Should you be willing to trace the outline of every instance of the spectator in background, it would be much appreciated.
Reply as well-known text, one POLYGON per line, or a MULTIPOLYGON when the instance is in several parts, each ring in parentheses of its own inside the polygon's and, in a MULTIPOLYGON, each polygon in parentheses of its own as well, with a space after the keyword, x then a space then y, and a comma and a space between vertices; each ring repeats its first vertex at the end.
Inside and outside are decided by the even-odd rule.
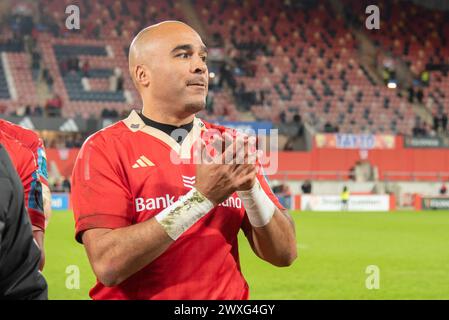
POLYGON ((7 110, 7 106, 3 104, 0 104, 0 114, 5 114, 7 110))
POLYGON ((447 193, 447 188, 444 182, 443 182, 440 188, 439 192, 441 196, 445 196, 447 193))
POLYGON ((273 187, 273 192, 279 200, 280 203, 286 208, 290 208, 291 206, 291 192, 289 186, 285 184, 281 184, 273 187))
POLYGON ((73 71, 78 72, 80 68, 79 63, 79 58, 76 56, 72 56, 74 57, 69 58, 67 63, 68 65, 68 71, 73 71))
POLYGON ((45 68, 42 72, 42 76, 45 82, 50 90, 51 92, 53 89, 53 78, 47 68, 45 68))
POLYGON ((412 131, 412 135, 415 137, 424 137, 428 136, 428 133, 426 127, 418 122, 413 128, 412 131))
POLYGON ((331 125, 329 121, 327 121, 324 126, 324 128, 323 128, 325 133, 329 133, 333 131, 332 125, 331 125))
POLYGON ((431 131, 432 131, 429 124, 426 122, 421 125, 421 136, 426 137, 431 136, 431 131))
POLYGON ((284 202, 283 204, 285 208, 291 208, 291 200, 292 196, 291 191, 289 186, 285 184, 283 184, 282 192, 283 194, 284 202))
POLYGON ((88 60, 86 59, 83 64, 82 67, 82 71, 83 77, 89 77, 90 65, 88 60))
POLYGON ((338 132, 338 128, 333 126, 329 121, 327 121, 324 126, 324 128, 323 128, 325 133, 336 133, 338 132))
POLYGON ((32 115, 32 111, 30 106, 28 104, 25 108, 25 114, 23 115, 27 116, 31 116, 32 115))
POLYGON ((103 108, 103 109, 101 113, 101 117, 104 118, 109 118, 110 110, 106 108, 103 108))
POLYGON ((297 137, 302 137, 304 134, 304 124, 303 124, 301 116, 298 113, 293 116, 293 122, 297 127, 298 131, 297 132, 297 137))
POLYGON ((421 104, 423 103, 423 96, 424 96, 422 88, 419 88, 416 93, 416 97, 418 102, 421 104))
POLYGON ((448 132, 447 131, 448 118, 446 113, 443 113, 441 117, 441 126, 444 133, 448 132))
POLYGON ((65 192, 70 193, 71 191, 71 185, 70 181, 67 177, 63 177, 62 188, 64 191, 65 192))
POLYGON ((59 66, 61 71, 62 76, 64 77, 67 73, 69 71, 68 66, 68 60, 65 59, 61 61, 59 66))
POLYGON ((64 139, 63 137, 63 139, 65 143, 65 147, 70 149, 74 147, 74 137, 72 135, 68 135, 67 137, 66 135, 64 139))
POLYGON ((96 24, 93 30, 94 37, 97 39, 101 38, 100 37, 101 31, 101 27, 103 24, 101 20, 99 19, 97 19, 96 24))
POLYGON ((427 87, 429 84, 430 76, 429 71, 425 70, 421 73, 421 81, 422 85, 427 87))
POLYGON ((51 186, 51 191, 54 192, 63 192, 62 186, 60 182, 61 181, 56 180, 51 186))
POLYGON ((301 185, 301 189, 303 194, 311 194, 312 192, 312 185, 310 180, 305 180, 303 184, 301 185))
POLYGON ((76 135, 74 141, 74 147, 77 148, 81 148, 82 145, 85 139, 81 133, 76 133, 76 135))
POLYGON ((62 101, 61 97, 57 94, 55 94, 52 99, 47 100, 45 107, 47 115, 47 116, 52 117, 57 117, 61 116, 62 102, 62 101))
POLYGON ((32 50, 32 56, 31 54, 32 60, 32 69, 39 69, 40 67, 41 57, 38 51, 36 50, 32 50))
POLYGON ((414 101, 415 95, 415 91, 413 87, 414 86, 410 86, 408 89, 408 101, 411 103, 415 102, 414 101))
POLYGON ((440 124, 440 120, 436 112, 433 112, 433 127, 432 127, 435 132, 438 132, 439 130, 440 124))
POLYGON ((112 109, 110 114, 112 118, 118 118, 119 116, 119 115, 116 109, 112 109))
POLYGON ((283 110, 282 110, 279 115, 279 117, 281 124, 285 124, 286 122, 286 112, 283 110))
POLYGON ((49 72, 48 75, 46 79, 46 82, 48 87, 50 91, 53 91, 53 82, 54 84, 53 78, 49 72))
POLYGON ((124 79, 121 73, 117 76, 117 79, 116 92, 122 92, 124 89, 124 79))
POLYGON ((341 197, 341 210, 344 211, 348 211, 348 209, 350 193, 347 186, 344 186, 340 197, 341 197))
POLYGON ((384 68, 382 72, 382 77, 385 85, 387 85, 389 81, 390 77, 390 73, 388 69, 386 68, 384 68))
POLYGON ((114 109, 110 109, 104 108, 102 111, 101 116, 106 119, 111 118, 118 118, 119 116, 118 112, 114 109))
POLYGON ((39 105, 37 105, 33 110, 33 116, 37 116, 38 117, 43 115, 43 110, 41 106, 39 105))
POLYGON ((223 63, 220 67, 220 76, 219 87, 223 87, 223 84, 226 82, 233 92, 235 94, 237 86, 237 82, 234 77, 231 70, 231 66, 227 63, 223 63))
POLYGON ((264 105, 265 101, 265 94, 266 94, 265 90, 260 90, 258 96, 257 100, 257 104, 262 105, 264 105))

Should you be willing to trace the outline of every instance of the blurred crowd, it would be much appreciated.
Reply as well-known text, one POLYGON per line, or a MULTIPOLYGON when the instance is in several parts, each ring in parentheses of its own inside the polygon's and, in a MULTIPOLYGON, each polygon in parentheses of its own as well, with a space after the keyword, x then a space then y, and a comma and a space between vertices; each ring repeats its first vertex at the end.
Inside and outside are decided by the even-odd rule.
POLYGON ((54 134, 50 136, 43 134, 42 137, 44 141, 44 145, 48 148, 66 149, 75 148, 80 148, 87 137, 85 134, 79 133, 61 133, 57 134, 54 134))

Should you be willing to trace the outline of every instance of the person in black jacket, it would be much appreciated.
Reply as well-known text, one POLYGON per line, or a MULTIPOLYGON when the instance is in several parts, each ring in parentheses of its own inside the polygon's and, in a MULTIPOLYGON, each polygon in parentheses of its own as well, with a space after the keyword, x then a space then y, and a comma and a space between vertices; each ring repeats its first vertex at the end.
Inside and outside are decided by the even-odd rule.
POLYGON ((37 245, 33 239, 31 224, 27 212, 25 208, 23 187, 19 177, 12 164, 8 154, 0 143, 0 300, 20 300, 24 299, 31 300, 46 300, 48 295, 47 288, 47 284, 43 276, 39 271, 40 251, 37 245))

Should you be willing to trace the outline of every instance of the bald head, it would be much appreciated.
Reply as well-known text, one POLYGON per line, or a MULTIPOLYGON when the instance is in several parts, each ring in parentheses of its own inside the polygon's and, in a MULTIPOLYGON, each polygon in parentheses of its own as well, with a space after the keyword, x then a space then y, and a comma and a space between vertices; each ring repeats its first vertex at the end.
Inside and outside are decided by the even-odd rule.
POLYGON ((137 87, 136 81, 135 68, 141 64, 150 67, 152 63, 156 62, 157 51, 164 50, 168 43, 173 43, 173 41, 183 35, 189 35, 197 38, 202 43, 201 37, 199 35, 195 30, 183 22, 177 21, 165 21, 163 22, 149 26, 141 30, 135 37, 131 43, 129 51, 129 69, 131 77, 136 85, 137 87))
POLYGON ((133 81, 142 99, 143 105, 143 113, 155 120, 165 123, 184 123, 184 121, 190 121, 193 114, 205 108, 205 102, 208 90, 207 50, 198 33, 192 28, 184 23, 177 21, 166 21, 146 28, 139 32, 130 45, 129 56, 129 70, 133 81), (167 117, 173 119, 168 121, 167 117))

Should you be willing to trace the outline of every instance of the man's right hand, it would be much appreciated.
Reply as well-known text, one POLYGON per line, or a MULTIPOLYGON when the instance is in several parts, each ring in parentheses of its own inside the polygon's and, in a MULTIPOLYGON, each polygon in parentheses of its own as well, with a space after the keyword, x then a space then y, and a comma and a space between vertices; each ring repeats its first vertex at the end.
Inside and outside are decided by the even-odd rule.
POLYGON ((201 161, 196 167, 196 179, 195 188, 215 205, 219 204, 225 200, 237 190, 246 189, 254 184, 257 172, 254 157, 252 162, 248 159, 255 155, 248 155, 248 140, 230 140, 232 141, 224 152, 212 157, 205 155, 205 146, 201 145, 201 161), (240 157, 242 161, 238 165, 236 158, 240 157))

